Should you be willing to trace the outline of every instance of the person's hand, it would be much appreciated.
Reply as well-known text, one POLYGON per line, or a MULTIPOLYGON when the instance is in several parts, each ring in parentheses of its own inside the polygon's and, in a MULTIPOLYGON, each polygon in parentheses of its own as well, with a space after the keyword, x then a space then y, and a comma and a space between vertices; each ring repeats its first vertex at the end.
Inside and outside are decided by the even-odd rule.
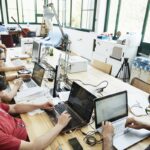
POLYGON ((31 75, 29 74, 20 74, 19 77, 23 79, 27 79, 31 78, 31 75))
POLYGON ((50 110, 54 109, 54 106, 52 102, 49 101, 40 105, 42 106, 39 108, 43 109, 47 109, 50 110))
POLYGON ((16 79, 14 85, 19 89, 23 83, 22 79, 16 79))
POLYGON ((127 127, 135 129, 140 129, 144 128, 144 124, 140 121, 135 118, 131 117, 132 118, 127 118, 126 122, 125 127, 127 127))
POLYGON ((23 70, 25 69, 25 66, 19 66, 15 67, 16 69, 16 71, 23 70))
POLYGON ((62 130, 66 125, 67 127, 67 125, 71 119, 70 113, 69 115, 65 110, 58 118, 58 120, 57 124, 61 126, 62 130))
POLYGON ((114 130, 113 126, 111 122, 105 121, 106 122, 102 122, 102 131, 103 139, 113 140, 112 139, 114 134, 114 130))
POLYGON ((2 47, 5 51, 6 50, 6 46, 3 44, 1 44, 1 49, 2 47))

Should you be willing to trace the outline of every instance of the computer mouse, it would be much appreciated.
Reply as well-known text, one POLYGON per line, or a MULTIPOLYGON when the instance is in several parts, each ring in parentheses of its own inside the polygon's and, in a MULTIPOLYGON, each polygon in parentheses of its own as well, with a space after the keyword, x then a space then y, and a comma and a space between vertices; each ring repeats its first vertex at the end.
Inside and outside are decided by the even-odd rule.
POLYGON ((32 72, 30 70, 24 69, 23 70, 19 70, 18 73, 19 74, 30 74, 32 72))

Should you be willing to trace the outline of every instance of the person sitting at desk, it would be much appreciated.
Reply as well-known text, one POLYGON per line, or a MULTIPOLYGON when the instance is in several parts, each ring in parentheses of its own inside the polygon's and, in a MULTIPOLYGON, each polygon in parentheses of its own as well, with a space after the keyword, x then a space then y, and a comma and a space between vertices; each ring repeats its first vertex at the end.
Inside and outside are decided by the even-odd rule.
MULTIPOLYGON (((103 141, 103 150, 113 150, 113 137, 114 133, 113 124, 112 126, 111 122, 106 121, 104 125, 104 122, 102 125, 103 131, 102 129, 103 141)), ((130 128, 137 129, 143 129, 150 130, 150 122, 149 120, 143 121, 143 117, 136 117, 136 118, 131 117, 126 120, 126 124, 125 126, 130 128)))
MULTIPOLYGON (((0 64, 0 73, 11 71, 17 71, 21 70, 25 68, 25 66, 9 67, 3 66, 3 62, 1 59, 0 64)), ((4 49, 5 57, 6 59, 6 56, 7 50, 5 45, 4 44, 0 44, 0 48, 4 49)))
POLYGON ((13 88, 8 92, 4 90, 8 87, 7 86, 3 78, 1 76, 0 78, 0 97, 1 101, 8 103, 12 101, 12 100, 15 96, 17 93, 17 92, 21 86, 23 82, 22 83, 22 79, 17 79, 15 82, 13 88))
POLYGON ((4 51, 5 57, 6 59, 6 56, 7 50, 5 45, 4 44, 0 44, 0 49, 3 49, 4 51))
POLYGON ((45 102, 47 103, 39 104, 19 104, 9 105, 2 103, 0 103, 0 149, 3 150, 41 150, 45 148, 49 145, 51 144, 51 143, 54 139, 60 132, 69 122, 71 118, 69 114, 65 112, 60 115, 58 119, 58 122, 55 127, 54 127, 50 130, 48 132, 32 141, 28 141, 28 137, 26 129, 24 122, 20 119, 19 118, 15 118, 10 114, 20 113, 18 114, 25 113, 32 111, 36 109, 53 109, 53 104, 49 102, 45 102))

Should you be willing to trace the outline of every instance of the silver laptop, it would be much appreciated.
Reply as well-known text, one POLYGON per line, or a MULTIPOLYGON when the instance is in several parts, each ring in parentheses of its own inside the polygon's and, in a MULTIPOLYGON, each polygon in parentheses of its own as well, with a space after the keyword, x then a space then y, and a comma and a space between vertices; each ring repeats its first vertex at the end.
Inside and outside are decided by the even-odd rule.
POLYGON ((125 124, 128 114, 128 108, 127 91, 122 91, 124 92, 121 92, 110 95, 96 99, 94 103, 95 115, 95 124, 96 128, 100 133, 102 129, 101 126, 103 121, 111 121, 114 127, 114 131, 115 135, 114 136, 113 143, 114 147, 118 149, 118 150, 122 150, 127 148, 138 142, 142 140, 150 135, 150 132, 146 130, 142 129, 142 130, 129 129, 125 128, 125 124))
POLYGON ((32 61, 35 62, 39 62, 40 61, 40 57, 41 53, 40 55, 41 51, 41 43, 37 41, 33 41, 33 45, 32 54, 32 61))
POLYGON ((33 88, 31 87, 41 86, 43 78, 45 71, 45 70, 42 66, 37 63, 36 64, 35 62, 34 67, 31 80, 26 79, 28 80, 24 80, 22 87, 22 89, 33 88))

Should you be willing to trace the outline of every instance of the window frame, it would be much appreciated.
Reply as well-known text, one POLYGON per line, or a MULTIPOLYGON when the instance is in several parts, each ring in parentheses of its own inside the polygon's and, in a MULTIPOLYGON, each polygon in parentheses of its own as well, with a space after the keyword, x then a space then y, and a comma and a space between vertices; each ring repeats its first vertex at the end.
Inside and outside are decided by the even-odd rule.
MULTIPOLYGON (((39 14, 37 11, 37 2, 38 1, 34 0, 35 14, 35 22, 28 22, 31 24, 42 24, 37 22, 38 19, 36 18, 44 16, 42 15, 44 14, 39 14)), ((12 23, 9 19, 8 6, 8 0, 4 1, 6 2, 6 10, 7 20, 8 24, 17 24, 14 22, 12 20, 12 23)), ((18 0, 16 0, 16 3, 17 7, 16 5, 17 11, 17 16, 16 20, 18 20, 18 22, 16 23, 20 24, 27 24, 27 22, 20 22, 19 19, 19 13, 18 4, 18 0)), ((46 3, 46 0, 44 0, 44 3, 46 3)), ((23 13, 23 10, 21 7, 22 11, 23 13)))
MULTIPOLYGON (((82 20, 83 10, 84 12, 83 5, 83 0, 82 0, 81 5, 81 11, 80 9, 81 13, 81 17, 80 28, 72 27, 72 21, 71 23, 72 17, 72 0, 70 0, 70 11, 71 9, 70 14, 70 21, 69 25, 70 26, 66 25, 66 16, 65 14, 65 16, 64 23, 63 23, 65 28, 76 30, 80 31, 89 32, 93 31, 91 32, 95 31, 95 27, 96 17, 97 4, 97 0, 94 0, 95 2, 93 10, 93 20, 92 29, 87 29, 81 28, 82 20)), ((59 16, 59 0, 57 0, 58 2, 58 10, 57 8, 58 12, 57 11, 58 14, 58 18, 59 16)), ((58 24, 53 24, 54 26, 58 26, 58 24)), ((91 11, 91 9, 87 9, 87 10, 91 11)), ((66 2, 66 0, 65 0, 65 4, 66 2)), ((66 15, 66 12, 65 10, 65 12, 66 15)), ((66 7, 65 9, 66 10, 66 7)))
MULTIPOLYGON (((150 41, 149 43, 143 42, 146 30, 147 22, 149 16, 150 18, 150 0, 148 0, 147 3, 146 10, 145 14, 142 28, 142 33, 141 31, 142 36, 140 45, 138 49, 138 53, 140 52, 144 52, 144 55, 147 48, 148 51, 146 52, 150 54, 150 41)), ((104 32, 107 32, 109 19, 110 11, 111 4, 111 0, 107 0, 106 7, 105 19, 104 28, 104 32)), ((116 35, 117 30, 118 32, 119 17, 121 8, 121 4, 122 0, 118 0, 117 12, 115 26, 114 33, 112 34, 116 35)))
POLYGON ((3 14, 2 7, 2 1, 0 1, 0 6, 1 10, 0 14, 1 12, 2 21, 2 25, 4 22, 3 14))

